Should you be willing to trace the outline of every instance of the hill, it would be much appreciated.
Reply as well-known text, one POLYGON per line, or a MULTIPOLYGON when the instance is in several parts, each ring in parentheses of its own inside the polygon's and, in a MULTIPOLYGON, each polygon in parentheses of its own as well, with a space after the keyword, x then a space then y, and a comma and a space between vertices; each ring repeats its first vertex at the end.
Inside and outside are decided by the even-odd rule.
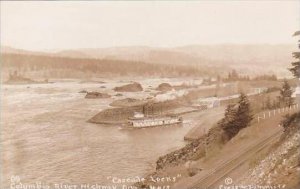
POLYGON ((161 64, 197 65, 202 66, 212 66, 224 67, 232 69, 236 69, 245 74, 259 74, 263 73, 276 74, 282 76, 289 76, 290 74, 287 68, 293 60, 291 53, 297 49, 297 46, 292 44, 279 44, 275 45, 263 44, 223 44, 219 45, 194 45, 171 48, 156 48, 143 46, 125 47, 90 49, 76 49, 57 52, 61 56, 68 56, 76 51, 78 55, 83 54, 86 56, 96 58, 104 58, 118 60, 140 61, 148 63, 161 64))
POLYGON ((137 61, 116 60, 104 59, 80 58, 74 58, 45 55, 35 55, 24 53, 19 54, 7 53, 1 54, 2 72, 3 76, 7 77, 9 73, 16 71, 26 76, 30 77, 63 78, 99 77, 120 76, 161 76, 165 77, 190 76, 201 76, 216 74, 216 69, 210 70, 204 67, 197 67, 189 65, 174 65, 154 64, 137 61))
POLYGON ((239 44, 223 44, 219 45, 194 45, 171 48, 159 48, 143 46, 118 47, 106 48, 97 48, 93 49, 89 48, 83 49, 69 49, 53 52, 41 52, 29 51, 7 47, 2 47, 1 52, 4 54, 27 55, 43 56, 56 58, 54 57, 81 59, 85 59, 89 60, 96 59, 108 62, 113 61, 121 61, 148 64, 153 66, 156 65, 161 68, 167 68, 163 65, 169 65, 187 68, 188 67, 197 68, 201 73, 226 74, 227 71, 231 69, 236 69, 242 74, 256 75, 261 74, 275 74, 282 77, 290 76, 290 73, 287 68, 293 60, 291 53, 297 49, 297 45, 287 44, 270 45, 266 44, 245 45, 239 44))

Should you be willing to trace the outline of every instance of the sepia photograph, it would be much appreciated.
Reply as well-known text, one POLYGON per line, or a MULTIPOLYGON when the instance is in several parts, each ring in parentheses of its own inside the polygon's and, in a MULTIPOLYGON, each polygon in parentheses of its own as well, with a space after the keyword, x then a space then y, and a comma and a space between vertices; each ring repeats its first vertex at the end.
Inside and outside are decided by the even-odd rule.
POLYGON ((0 189, 300 189, 300 0, 147 0, 143 1, 127 0, 98 0, 13 1, 5 0, 0 2, 0 156, 0 189))

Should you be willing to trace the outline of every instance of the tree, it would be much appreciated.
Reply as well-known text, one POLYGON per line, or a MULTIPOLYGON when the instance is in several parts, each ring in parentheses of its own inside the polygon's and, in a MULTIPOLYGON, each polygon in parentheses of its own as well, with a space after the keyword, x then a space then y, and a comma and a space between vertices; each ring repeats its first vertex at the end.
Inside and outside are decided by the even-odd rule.
POLYGON ((228 76, 227 81, 235 81, 239 79, 239 75, 236 70, 233 69, 232 71, 228 73, 228 76))
POLYGON ((298 62, 293 62, 291 63, 293 67, 289 69, 293 74, 295 77, 300 78, 300 61, 296 61, 298 62))
POLYGON ((237 124, 238 124, 240 129, 244 128, 249 126, 253 118, 252 113, 251 115, 250 103, 247 96, 243 93, 241 93, 239 99, 237 113, 237 124))
POLYGON ((234 80, 236 80, 240 77, 239 76, 236 70, 234 69, 233 68, 231 75, 234 80))
POLYGON ((280 91, 280 97, 279 97, 281 104, 285 106, 289 106, 293 105, 293 101, 292 96, 291 98, 293 92, 287 80, 285 79, 283 83, 282 87, 280 91))
POLYGON ((277 100, 273 100, 272 105, 272 109, 275 109, 280 107, 280 102, 276 99, 277 100))
POLYGON ((262 104, 264 104, 264 108, 262 109, 269 109, 269 110, 273 108, 271 101, 270 96, 267 96, 267 98, 265 102, 262 104))
MULTIPOLYGON (((298 60, 295 62, 290 63, 292 64, 292 68, 289 68, 289 69, 296 78, 300 78, 300 52, 293 52, 293 57, 298 60)), ((300 31, 296 31, 298 32, 295 32, 294 36, 300 36, 300 31)), ((297 41, 299 42, 298 46, 300 49, 300 40, 297 41)))
POLYGON ((232 77, 231 72, 230 73, 229 71, 227 80, 230 81, 231 81, 232 77))
POLYGON ((215 91, 215 95, 213 96, 217 97, 220 89, 221 78, 220 75, 217 75, 216 84, 215 91))
POLYGON ((234 105, 228 105, 225 111, 225 113, 224 117, 219 123, 219 124, 225 132, 229 139, 233 138, 240 130, 244 128, 249 126, 253 117, 251 113, 250 104, 250 103, 247 97, 244 93, 241 93, 240 97, 239 98, 238 106, 234 105))
POLYGON ((291 115, 288 115, 290 114, 285 115, 285 119, 281 121, 281 125, 283 126, 285 132, 289 130, 291 128, 295 126, 296 126, 300 125, 298 124, 300 120, 300 112, 296 112, 298 113, 295 113, 291 115))
POLYGON ((220 124, 222 128, 226 133, 229 139, 230 139, 235 136, 238 132, 238 126, 237 126, 235 121, 236 119, 236 109, 234 104, 229 104, 231 105, 228 105, 225 111, 225 113, 224 117, 219 124, 220 124))

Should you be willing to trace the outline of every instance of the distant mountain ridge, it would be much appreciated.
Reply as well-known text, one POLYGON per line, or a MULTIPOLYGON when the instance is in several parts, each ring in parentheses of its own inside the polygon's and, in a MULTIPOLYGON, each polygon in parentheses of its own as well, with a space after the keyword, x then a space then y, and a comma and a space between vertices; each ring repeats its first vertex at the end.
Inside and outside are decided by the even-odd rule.
POLYGON ((143 46, 116 47, 106 48, 69 49, 55 52, 39 52, 16 49, 9 47, 1 48, 1 53, 7 53, 28 54, 54 56, 60 57, 83 58, 119 60, 142 62, 156 64, 206 66, 223 66, 239 70, 246 73, 263 72, 271 73, 272 72, 281 75, 289 74, 287 68, 293 60, 291 53, 298 48, 296 45, 288 44, 268 45, 270 44, 247 45, 239 44, 222 44, 220 45, 193 45, 170 48, 159 48, 143 46))

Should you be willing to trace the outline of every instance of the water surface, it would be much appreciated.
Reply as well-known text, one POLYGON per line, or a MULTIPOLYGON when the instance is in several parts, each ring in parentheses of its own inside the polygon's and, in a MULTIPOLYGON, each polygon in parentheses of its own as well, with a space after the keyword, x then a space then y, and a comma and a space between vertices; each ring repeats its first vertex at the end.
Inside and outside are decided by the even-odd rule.
MULTIPOLYGON (((122 178, 138 176, 142 176, 150 170, 154 169, 155 162, 159 156, 178 148, 184 145, 183 137, 189 130, 190 126, 177 126, 173 127, 130 130, 123 130, 116 126, 106 126, 88 123, 88 119, 106 107, 114 99, 84 99, 84 94, 78 93, 81 89, 99 90, 101 84, 93 83, 63 82, 50 84, 12 85, 2 85, 1 100, 1 112, 2 162, 3 182, 7 187, 11 176, 16 175, 21 177, 23 183, 30 183, 38 181, 49 183, 67 183, 78 184, 87 183, 112 184, 106 177, 113 176, 122 178)), ((110 91, 109 84, 105 84, 108 88, 100 90, 110 91)), ((115 83, 112 87, 119 84, 115 83)))

